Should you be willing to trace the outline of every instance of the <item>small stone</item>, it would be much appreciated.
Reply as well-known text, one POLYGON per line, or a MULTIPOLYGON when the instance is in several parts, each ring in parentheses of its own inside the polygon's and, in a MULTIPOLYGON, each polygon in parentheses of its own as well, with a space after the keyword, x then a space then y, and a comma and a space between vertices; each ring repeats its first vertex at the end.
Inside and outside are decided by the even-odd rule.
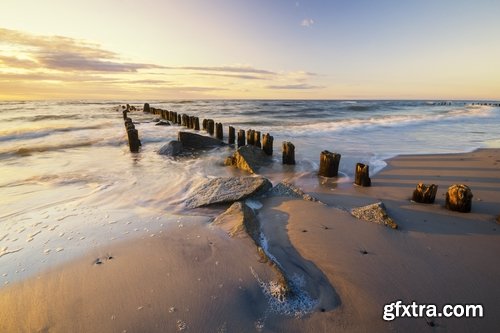
POLYGON ((369 222, 373 222, 379 224, 384 225, 393 229, 397 229, 398 225, 388 216, 384 205, 381 201, 377 203, 373 204, 362 207, 352 209, 351 214, 359 219, 361 219, 369 222))

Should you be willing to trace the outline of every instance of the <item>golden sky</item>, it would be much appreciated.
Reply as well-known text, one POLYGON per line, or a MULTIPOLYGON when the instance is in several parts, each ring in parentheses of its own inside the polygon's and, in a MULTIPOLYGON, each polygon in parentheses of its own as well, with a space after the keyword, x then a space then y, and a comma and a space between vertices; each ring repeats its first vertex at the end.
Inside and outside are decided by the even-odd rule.
POLYGON ((39 99, 184 99, 207 98, 335 99, 500 99, 500 19, 500 3, 492 1, 440 1, 422 0, 414 3, 385 0, 377 1, 307 1, 147 0, 69 1, 1 0, 0 5, 0 100, 39 99))

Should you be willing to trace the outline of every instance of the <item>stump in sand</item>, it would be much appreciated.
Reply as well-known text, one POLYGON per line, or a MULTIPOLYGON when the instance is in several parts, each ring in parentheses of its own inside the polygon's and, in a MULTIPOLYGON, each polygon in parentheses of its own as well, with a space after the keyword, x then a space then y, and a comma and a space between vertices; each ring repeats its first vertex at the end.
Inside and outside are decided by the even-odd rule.
POLYGON ((220 140, 223 140, 223 127, 222 123, 216 123, 216 138, 220 140))
POLYGON ((371 180, 369 176, 369 165, 366 165, 361 163, 357 163, 356 165, 355 172, 355 181, 354 183, 359 186, 367 187, 371 186, 371 180))
POLYGON ((447 209, 454 211, 465 212, 470 212, 471 210, 472 199, 473 195, 472 192, 468 186, 461 184, 454 184, 448 188, 446 195, 446 201, 445 205, 447 209))
POLYGON ((282 145, 282 164, 294 165, 295 163, 295 146, 290 142, 285 141, 282 145))
POLYGON ((231 126, 229 126, 228 129, 228 143, 230 144, 234 144, 235 142, 235 128, 231 126))
POLYGON ((272 136, 268 133, 264 135, 263 136, 263 140, 262 144, 263 146, 262 148, 266 155, 267 155, 271 156, 273 153, 273 136, 272 136))
POLYGON ((436 194, 437 192, 438 186, 434 184, 427 185, 422 183, 419 183, 413 193, 412 200, 419 203, 434 203, 436 194))
POLYGON ((261 142, 261 132, 259 131, 254 131, 254 146, 259 147, 257 148, 261 148, 262 147, 261 142))
POLYGON ((338 177, 338 169, 341 155, 337 153, 333 153, 325 150, 320 153, 320 162, 319 175, 325 177, 338 177))
POLYGON ((241 129, 239 131, 238 129, 237 144, 238 148, 244 146, 245 146, 245 131, 241 129))

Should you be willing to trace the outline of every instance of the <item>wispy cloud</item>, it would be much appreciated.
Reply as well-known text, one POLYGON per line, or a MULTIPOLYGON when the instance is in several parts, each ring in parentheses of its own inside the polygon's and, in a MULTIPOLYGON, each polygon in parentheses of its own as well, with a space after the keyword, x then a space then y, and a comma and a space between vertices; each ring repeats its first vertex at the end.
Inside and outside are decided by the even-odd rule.
POLYGON ((309 18, 306 18, 302 20, 300 24, 301 26, 309 28, 310 27, 315 23, 313 19, 309 18))
POLYGON ((270 85, 266 86, 267 89, 286 90, 307 90, 325 88, 322 86, 311 85, 302 83, 301 84, 297 84, 277 85, 270 85))
POLYGON ((205 66, 207 67, 201 66, 184 66, 180 67, 163 67, 166 69, 186 70, 195 71, 215 72, 238 73, 261 74, 266 75, 276 75, 277 73, 272 71, 261 69, 254 68, 249 66, 205 66))
POLYGON ((150 64, 125 62, 121 60, 118 54, 104 49, 99 45, 85 41, 59 36, 40 36, 3 28, 0 28, 0 44, 7 44, 12 48, 16 49, 16 53, 22 53, 27 59, 22 59, 4 54, 0 54, 0 61, 4 64, 10 67, 28 69, 43 68, 47 69, 85 71, 102 72, 136 72, 141 69, 161 68, 161 66, 150 64))

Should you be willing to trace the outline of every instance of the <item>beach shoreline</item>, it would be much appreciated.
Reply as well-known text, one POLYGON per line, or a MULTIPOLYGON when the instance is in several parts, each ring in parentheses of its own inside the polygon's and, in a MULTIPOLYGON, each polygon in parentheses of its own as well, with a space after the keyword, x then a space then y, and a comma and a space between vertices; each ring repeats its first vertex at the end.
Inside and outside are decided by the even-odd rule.
MULTIPOLYGON (((305 267, 313 282, 321 273, 339 298, 329 309, 316 308, 299 319, 272 309, 260 283, 274 280, 268 265, 261 263, 255 246, 246 239, 232 238, 203 219, 190 225, 165 227, 161 235, 110 243, 75 260, 23 281, 5 286, 0 290, 0 328, 4 331, 84 331, 88 332, 111 331, 217 330, 222 331, 384 331, 391 330, 420 331, 429 327, 429 320, 441 331, 464 331, 470 329, 494 329, 499 321, 491 314, 499 312, 497 282, 500 277, 496 256, 500 247, 500 227, 495 223, 500 195, 500 149, 480 149, 469 153, 430 155, 401 155, 388 160, 388 166, 372 178, 372 187, 364 188, 346 184, 333 185, 321 179, 299 178, 295 183, 327 205, 295 199, 277 198, 258 199, 264 206, 256 212, 269 243, 269 251, 287 268, 286 257, 297 267, 305 267), (382 321, 383 305, 398 300, 440 304, 481 303, 487 312, 484 318, 398 318, 391 322, 382 321), (389 215, 399 224, 399 231, 356 219, 348 213, 348 209, 378 201, 384 202, 389 215), (456 182, 470 185, 474 195, 471 213, 450 212, 443 207, 445 189, 456 182), (439 187, 436 203, 428 205, 410 202, 411 193, 418 181, 437 183, 439 187)), ((307 277, 303 289, 316 298, 313 291, 307 277)))

